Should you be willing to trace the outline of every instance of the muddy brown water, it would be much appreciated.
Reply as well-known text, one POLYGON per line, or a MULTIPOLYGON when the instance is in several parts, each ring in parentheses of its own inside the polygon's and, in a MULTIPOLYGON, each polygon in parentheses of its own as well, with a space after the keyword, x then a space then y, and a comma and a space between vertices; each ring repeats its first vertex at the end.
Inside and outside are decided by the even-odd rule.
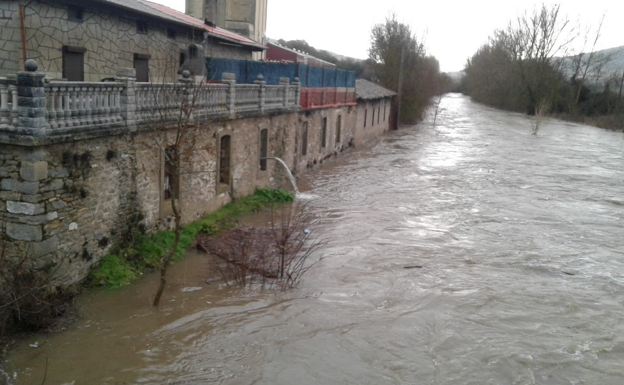
POLYGON ((427 122, 389 134, 365 151, 356 151, 303 177, 299 185, 311 201, 310 208, 323 221, 320 235, 327 243, 319 253, 325 258, 297 289, 285 293, 236 289, 217 284, 206 286, 207 262, 199 253, 174 266, 161 309, 155 311, 149 304, 157 284, 155 276, 147 276, 138 283, 115 292, 100 291, 83 295, 78 301, 83 318, 60 334, 33 337, 18 344, 8 356, 6 369, 14 384, 41 384, 47 362, 47 384, 601 384, 624 384, 624 134, 548 119, 538 136, 531 136, 528 117, 487 108, 457 94, 444 97, 435 129, 427 122))

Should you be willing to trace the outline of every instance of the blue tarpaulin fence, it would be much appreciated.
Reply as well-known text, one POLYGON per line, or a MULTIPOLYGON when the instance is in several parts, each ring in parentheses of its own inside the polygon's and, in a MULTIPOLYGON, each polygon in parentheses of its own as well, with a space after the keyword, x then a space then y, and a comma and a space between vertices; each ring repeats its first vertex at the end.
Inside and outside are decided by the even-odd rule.
POLYGON ((291 84, 297 76, 303 87, 355 87, 355 72, 333 68, 312 67, 304 64, 263 62, 216 58, 207 57, 206 62, 208 72, 207 76, 208 80, 221 81, 223 73, 235 73, 237 83, 253 83, 259 74, 263 75, 264 79, 268 85, 278 85, 280 77, 290 78, 291 84))

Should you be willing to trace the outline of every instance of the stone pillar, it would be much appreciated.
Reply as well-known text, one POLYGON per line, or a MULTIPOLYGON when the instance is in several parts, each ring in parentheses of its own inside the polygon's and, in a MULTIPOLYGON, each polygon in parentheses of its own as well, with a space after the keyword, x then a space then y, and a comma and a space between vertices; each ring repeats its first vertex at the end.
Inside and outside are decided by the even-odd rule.
MULTIPOLYGON (((183 93, 186 105, 189 106, 193 103, 193 87, 195 80, 191 78, 191 72, 185 69, 182 73, 182 78, 178 79, 178 82, 183 85, 183 93)), ((196 100, 195 103, 198 103, 194 107, 190 112, 189 116, 189 120, 193 121, 194 115, 194 110, 200 107, 198 104, 200 100, 196 100)), ((182 106, 183 110, 186 107, 182 106)), ((198 85, 199 88, 202 85, 198 85)), ((195 97, 200 96, 196 95, 195 97)))
POLYGON ((263 75, 259 74, 257 77, 257 79, 254 83, 258 85, 259 85, 259 108, 261 113, 264 113, 266 108, 266 83, 264 79, 263 75))
POLYGON ((301 85, 300 81, 298 77, 295 77, 294 80, 293 85, 295 85, 297 87, 295 91, 295 100, 294 102, 296 107, 300 106, 301 85))
POLYGON ((22 135, 41 136, 45 135, 46 123, 46 100, 44 84, 45 73, 41 72, 37 72, 38 64, 31 59, 26 61, 25 66, 26 71, 18 72, 17 80, 18 102, 18 133, 22 135))
POLYGON ((236 107, 235 103, 236 99, 236 75, 233 73, 222 73, 222 82, 229 85, 226 102, 228 111, 231 117, 235 116, 236 112, 236 107))
MULTIPOLYGON (((136 70, 132 68, 118 68, 116 72, 115 81, 123 83, 123 88, 121 92, 120 109, 120 114, 125 123, 128 128, 133 128, 136 124, 136 109, 137 107, 135 83, 136 85, 136 70)), ((90 114, 88 110, 86 114, 90 114)))

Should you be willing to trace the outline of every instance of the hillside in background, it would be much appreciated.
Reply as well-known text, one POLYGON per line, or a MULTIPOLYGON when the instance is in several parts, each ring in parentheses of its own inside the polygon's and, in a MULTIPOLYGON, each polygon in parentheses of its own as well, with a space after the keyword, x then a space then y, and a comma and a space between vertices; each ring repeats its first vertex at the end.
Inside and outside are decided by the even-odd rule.
MULTIPOLYGON (((589 72, 587 82, 590 84, 604 85, 605 81, 606 81, 613 76, 617 78, 622 76, 622 71, 624 71, 624 45, 595 52, 594 62, 597 63, 605 58, 606 58, 604 65, 597 67, 589 72)), ((567 57, 563 59, 564 61, 564 73, 568 76, 572 76, 573 72, 572 57, 567 57)), ((587 58, 590 54, 584 54, 583 60, 587 58)))

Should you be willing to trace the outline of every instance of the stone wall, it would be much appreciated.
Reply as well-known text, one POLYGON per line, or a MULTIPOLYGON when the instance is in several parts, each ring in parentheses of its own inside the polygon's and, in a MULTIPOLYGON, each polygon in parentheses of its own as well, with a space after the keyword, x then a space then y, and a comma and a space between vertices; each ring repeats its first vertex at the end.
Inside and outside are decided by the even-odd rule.
MULTIPOLYGON (((163 75, 168 80, 175 79, 180 63, 179 53, 186 50, 188 44, 202 42, 203 34, 194 34, 193 30, 184 26, 155 19, 151 20, 141 17, 141 20, 149 20, 147 34, 137 33, 137 15, 93 3, 86 7, 83 22, 68 21, 68 7, 63 1, 41 0, 31 2, 25 9, 25 24, 27 55, 28 59, 35 59, 49 77, 62 78, 62 46, 80 47, 85 49, 85 81, 100 81, 105 78, 114 77, 117 67, 133 68, 135 54, 149 55, 150 81, 158 81, 163 75), (167 36, 167 27, 175 30, 175 39, 167 36)), ((0 76, 12 74, 21 69, 22 51, 18 1, 0 1, 0 76)), ((214 38, 207 45, 206 54, 210 56, 240 59, 251 59, 251 50, 221 44, 214 38)))
POLYGON ((356 133, 354 143, 358 146, 367 142, 374 138, 379 136, 390 129, 391 115, 391 98, 383 98, 372 100, 358 100, 357 111, 357 120, 354 128, 356 133), (373 120, 374 113, 374 122, 373 120))
POLYGON ((289 152, 292 159, 288 160, 294 165, 293 170, 300 173, 322 163, 332 157, 337 156, 348 148, 354 146, 355 134, 356 110, 355 106, 343 106, 343 107, 308 110, 301 112, 296 123, 296 128, 291 130, 296 134, 294 140, 291 144, 293 148, 289 152), (303 153, 303 128, 306 122, 308 128, 307 141, 307 150, 305 156, 303 153), (323 119, 327 118, 327 129, 325 146, 321 145, 323 119), (338 115, 341 117, 340 141, 336 141, 338 115))

